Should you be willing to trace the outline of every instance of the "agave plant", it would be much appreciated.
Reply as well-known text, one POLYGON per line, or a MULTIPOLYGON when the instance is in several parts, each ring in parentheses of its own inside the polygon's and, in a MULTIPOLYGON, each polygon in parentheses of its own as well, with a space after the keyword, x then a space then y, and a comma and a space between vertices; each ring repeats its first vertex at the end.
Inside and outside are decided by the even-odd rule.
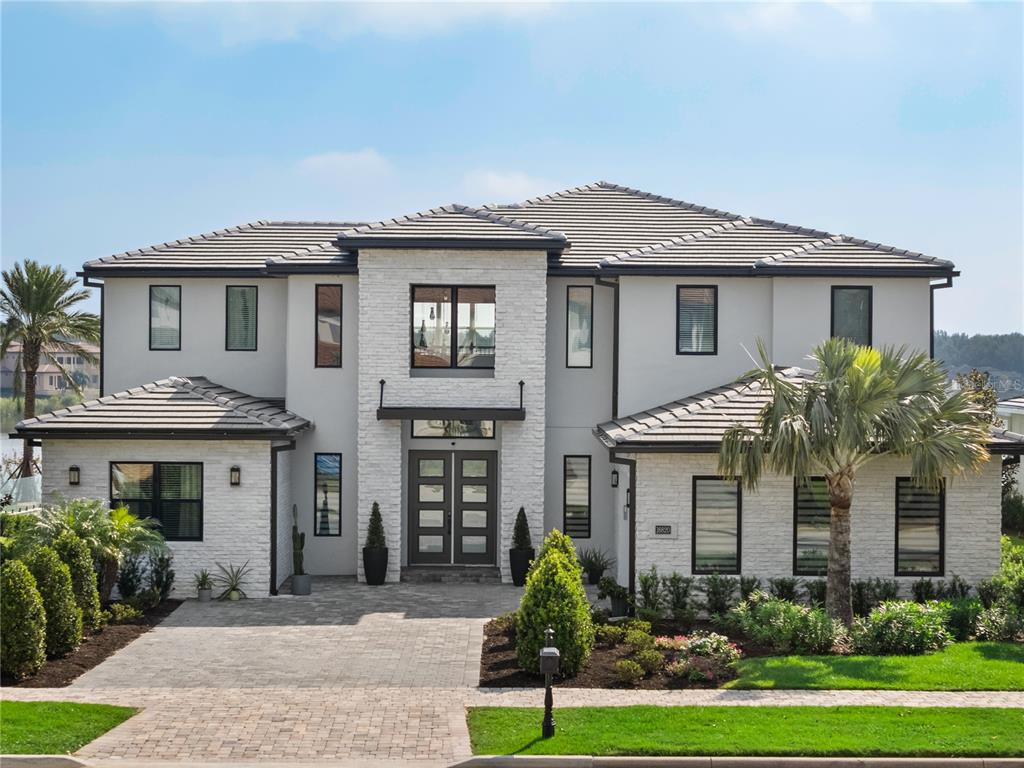
POLYGON ((247 597, 242 585, 246 576, 250 570, 248 566, 248 560, 242 566, 236 567, 229 563, 227 567, 219 563, 216 564, 221 573, 215 579, 218 585, 224 588, 218 596, 218 600, 236 600, 247 597))

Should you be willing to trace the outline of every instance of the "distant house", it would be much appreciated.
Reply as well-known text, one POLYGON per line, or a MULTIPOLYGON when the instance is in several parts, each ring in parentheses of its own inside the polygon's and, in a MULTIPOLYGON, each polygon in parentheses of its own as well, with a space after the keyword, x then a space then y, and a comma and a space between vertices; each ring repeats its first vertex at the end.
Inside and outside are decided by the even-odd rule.
MULTIPOLYGON (((37 396, 46 397, 63 394, 73 389, 64 373, 66 372, 76 379, 86 395, 97 396, 100 386, 99 366, 100 346, 83 342, 82 347, 96 357, 96 362, 88 362, 82 356, 51 349, 45 350, 36 375, 36 388, 37 396)), ((0 362, 0 390, 3 396, 10 396, 14 393, 15 373, 22 350, 21 342, 13 342, 0 362)))
POLYGON ((1003 420, 1008 431, 1020 434, 1024 429, 1024 396, 1017 397, 999 401, 997 405, 997 416, 1003 420))

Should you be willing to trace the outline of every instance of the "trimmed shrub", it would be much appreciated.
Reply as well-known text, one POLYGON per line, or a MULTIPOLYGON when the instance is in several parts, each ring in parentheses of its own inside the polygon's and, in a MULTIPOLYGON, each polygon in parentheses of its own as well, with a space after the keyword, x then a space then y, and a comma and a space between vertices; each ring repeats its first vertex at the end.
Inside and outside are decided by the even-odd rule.
POLYGON ((122 600, 128 600, 135 596, 141 587, 143 579, 143 575, 140 556, 130 555, 123 558, 117 573, 117 583, 118 591, 122 600))
POLYGON ((652 674, 661 670, 664 665, 664 658, 658 650, 651 648, 637 652, 634 659, 640 666, 646 674, 652 674))
POLYGON ((51 547, 38 547, 31 554, 26 564, 34 577, 41 597, 46 619, 46 651, 48 658, 61 657, 77 648, 82 639, 82 610, 76 605, 70 571, 51 547))
POLYGON ((886 601, 870 612, 868 617, 855 620, 851 635, 854 652, 873 655, 921 654, 940 650, 953 641, 946 624, 948 619, 946 606, 938 602, 918 603, 907 601, 886 601))
POLYGON ((642 571, 637 574, 638 587, 637 598, 637 613, 647 620, 656 621, 662 616, 665 605, 661 589, 661 581, 655 565, 648 571, 642 571))
POLYGON ((961 642, 969 640, 975 633, 976 624, 983 608, 980 600, 972 598, 960 598, 944 602, 947 613, 947 627, 956 641, 961 642))
POLYGON ((735 594, 738 583, 737 578, 713 574, 700 579, 700 583, 705 596, 704 608, 710 616, 725 615, 735 604, 735 594))
POLYGON ((595 627, 595 637, 597 642, 608 647, 613 647, 624 641, 627 632, 620 626, 612 624, 604 624, 595 627))
POLYGON ((983 610, 978 617, 976 623, 976 632, 978 639, 993 641, 1013 641, 1024 638, 1024 613, 1014 607, 1001 604, 997 604, 983 610))
POLYGON ((858 616, 867 616, 880 602, 897 600, 899 593, 899 585, 897 581, 878 578, 873 578, 866 580, 857 580, 852 582, 852 605, 854 614, 858 616))
POLYGON ((672 574, 661 579, 661 591, 670 613, 673 619, 686 627, 692 626, 696 619, 696 609, 691 596, 694 579, 690 577, 685 577, 674 571, 672 574))
POLYGON ((45 661, 45 632, 46 620, 41 597, 37 589, 35 580, 25 564, 16 560, 5 561, 0 572, 0 624, 2 628, 0 635, 0 671, 18 680, 32 675, 39 671, 45 661))
POLYGON ((735 627, 757 644, 766 646, 779 653, 829 653, 845 635, 841 623, 828 617, 822 609, 809 608, 774 597, 763 591, 757 591, 729 612, 726 623, 735 627))
POLYGON ((515 611, 502 614, 493 619, 496 629, 500 632, 507 634, 511 634, 515 632, 516 628, 517 615, 515 611))
POLYGON ((957 574, 953 574, 945 587, 944 597, 949 600, 961 600, 969 597, 972 588, 969 583, 957 574))
POLYGON ((591 618, 595 627, 609 623, 611 616, 611 612, 607 609, 593 605, 591 608, 591 618))
POLYGON ((169 551, 157 554, 149 554, 148 583, 149 589, 156 591, 159 596, 159 603, 167 599, 172 591, 175 577, 175 572, 172 567, 173 556, 169 551))
POLYGON ((760 590, 762 585, 760 578, 753 576, 739 576, 739 591, 741 600, 745 600, 754 592, 760 590))
POLYGON ((827 592, 827 582, 823 579, 812 579, 804 582, 805 597, 808 604, 812 607, 823 607, 825 603, 827 592))
POLYGON ((684 636, 673 638, 659 638, 659 647, 675 652, 675 658, 665 667, 668 674, 675 678, 687 680, 694 683, 711 684, 715 685, 736 676, 736 665, 741 655, 737 646, 729 641, 727 637, 714 633, 702 633, 698 632, 688 637, 684 636))
POLYGON ((62 561, 69 569, 76 603, 82 613, 83 626, 92 631, 97 631, 102 628, 105 622, 101 608, 97 583, 97 577, 88 545, 70 530, 65 530, 54 540, 53 547, 62 561))
POLYGON ((126 603, 113 603, 109 605, 110 622, 113 624, 121 624, 129 622, 142 617, 142 612, 135 607, 126 603))
POLYGON ((912 583, 911 592, 914 600, 919 603, 924 603, 941 599, 945 596, 945 586, 943 581, 933 582, 932 579, 923 577, 912 583))
POLYGON ((518 613, 516 647, 519 666, 531 672, 538 672, 538 653, 545 644, 545 630, 549 627, 554 630, 554 644, 560 650, 562 675, 573 677, 588 662, 594 643, 594 630, 578 564, 569 561, 563 552, 548 548, 548 552, 537 559, 535 567, 528 576, 518 613))
POLYGON ((650 649, 655 646, 655 636, 637 629, 626 631, 624 639, 625 644, 629 646, 635 651, 650 649))
POLYGON ((781 600, 792 602, 796 602, 798 598, 798 588, 801 583, 799 579, 791 577, 769 578, 769 591, 772 596, 781 600))
POLYGON ((643 619, 632 618, 619 623, 627 631, 638 630, 646 634, 650 634, 652 627, 651 622, 643 619))
POLYGON ((528 550, 532 548, 532 542, 524 507, 521 506, 518 511, 514 526, 512 542, 512 548, 519 550, 528 550))
POLYGON ((630 659, 624 659, 615 663, 615 668, 621 682, 628 685, 635 685, 645 677, 646 673, 639 663, 630 659))
POLYGON ((556 551, 564 555, 568 564, 577 574, 581 579, 583 571, 579 561, 575 546, 571 538, 557 529, 553 529, 545 537, 537 554, 528 571, 528 575, 539 567, 539 562, 547 555, 556 551))
POLYGON ((134 607, 141 613, 145 613, 158 605, 161 601, 159 592, 156 589, 148 588, 139 592, 131 598, 124 602, 134 607))

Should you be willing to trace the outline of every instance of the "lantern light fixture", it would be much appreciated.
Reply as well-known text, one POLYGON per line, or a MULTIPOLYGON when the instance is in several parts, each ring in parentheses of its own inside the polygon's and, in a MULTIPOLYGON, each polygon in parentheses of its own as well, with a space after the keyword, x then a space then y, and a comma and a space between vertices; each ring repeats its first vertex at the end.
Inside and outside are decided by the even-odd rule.
POLYGON ((241 468, 237 465, 235 465, 230 468, 229 474, 230 476, 230 486, 239 486, 241 483, 241 468))
POLYGON ((68 470, 68 479, 69 485, 76 486, 80 484, 80 469, 78 465, 71 465, 68 470))
POLYGON ((612 470, 611 475, 611 487, 615 488, 619 487, 619 474, 618 470, 612 470))

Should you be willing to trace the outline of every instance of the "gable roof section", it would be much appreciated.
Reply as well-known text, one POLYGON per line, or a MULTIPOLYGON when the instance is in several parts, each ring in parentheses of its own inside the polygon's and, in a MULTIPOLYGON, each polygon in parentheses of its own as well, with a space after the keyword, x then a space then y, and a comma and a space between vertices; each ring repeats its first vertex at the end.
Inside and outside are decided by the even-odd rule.
MULTIPOLYGON (((352 222, 287 222, 259 221, 118 254, 86 262, 83 268, 85 274, 100 277, 107 275, 141 276, 170 272, 215 276, 219 274, 242 275, 263 275, 268 259, 280 258, 299 251, 318 248, 330 249, 339 232, 358 225, 352 222)), ((355 257, 335 247, 333 251, 334 266, 355 271, 355 257)))
POLYGON ((252 396, 212 382, 204 377, 172 377, 19 422, 14 429, 18 437, 140 437, 186 439, 210 439, 289 438, 312 427, 311 422, 285 409, 280 401, 252 396))
POLYGON ((505 216, 511 216, 564 232, 572 244, 563 253, 556 266, 561 270, 579 269, 592 271, 603 258, 628 250, 663 242, 671 238, 694 233, 741 218, 734 214, 644 192, 631 188, 601 181, 513 204, 484 206, 486 210, 505 216))
POLYGON ((390 248, 398 247, 423 248, 459 248, 492 247, 519 249, 537 249, 561 251, 568 243, 565 235, 525 221, 500 215, 494 212, 462 205, 454 204, 398 218, 386 220, 345 230, 339 234, 338 243, 341 247, 354 248, 367 247, 390 248))
MULTIPOLYGON (((593 433, 606 447, 624 450, 711 453, 717 452, 725 432, 734 425, 742 425, 754 430, 759 428, 758 415, 770 398, 769 392, 751 379, 740 380, 628 416, 598 424, 593 433)), ((1024 452, 1024 436, 1004 430, 993 429, 988 447, 994 454, 1019 454, 1024 452)), ((777 367, 776 371, 787 380, 799 384, 814 375, 806 369, 777 367)))

